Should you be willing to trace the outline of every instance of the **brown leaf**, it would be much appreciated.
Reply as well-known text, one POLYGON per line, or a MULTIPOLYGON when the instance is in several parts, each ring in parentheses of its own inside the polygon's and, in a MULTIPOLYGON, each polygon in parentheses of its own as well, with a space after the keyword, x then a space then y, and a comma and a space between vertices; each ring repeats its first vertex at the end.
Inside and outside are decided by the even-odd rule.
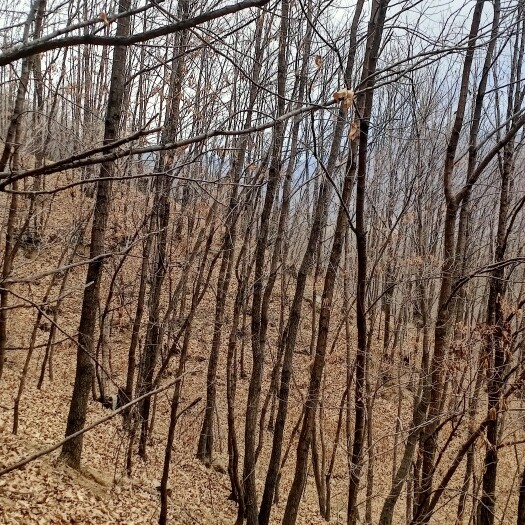
POLYGON ((99 15, 99 19, 103 22, 106 27, 108 27, 110 24, 111 23, 107 16, 106 12, 102 11, 99 15))
POLYGON ((354 97, 354 92, 346 88, 341 89, 341 90, 334 92, 333 96, 334 100, 343 102, 342 105, 345 110, 349 110, 352 105, 354 97))
POLYGON ((358 139, 359 131, 359 126, 357 120, 354 120, 351 125, 349 132, 349 140, 353 142, 357 140, 358 139))
POLYGON ((334 92, 333 96, 334 100, 339 101, 343 100, 345 97, 345 95, 346 89, 344 89, 334 92))

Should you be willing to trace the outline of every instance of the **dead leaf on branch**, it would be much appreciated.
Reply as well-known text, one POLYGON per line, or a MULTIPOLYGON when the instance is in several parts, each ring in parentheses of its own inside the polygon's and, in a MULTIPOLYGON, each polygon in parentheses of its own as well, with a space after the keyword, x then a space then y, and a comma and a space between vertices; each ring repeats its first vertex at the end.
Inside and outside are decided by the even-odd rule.
POLYGON ((103 22, 106 27, 109 27, 111 21, 109 20, 106 12, 102 11, 99 15, 99 19, 103 22))
POLYGON ((346 88, 341 89, 341 90, 334 92, 333 96, 334 100, 342 102, 342 105, 345 110, 349 110, 352 105, 354 97, 354 92, 346 88))
POLYGON ((358 120, 354 120, 351 125, 349 132, 349 140, 353 142, 357 140, 358 139, 359 125, 357 121, 358 120))

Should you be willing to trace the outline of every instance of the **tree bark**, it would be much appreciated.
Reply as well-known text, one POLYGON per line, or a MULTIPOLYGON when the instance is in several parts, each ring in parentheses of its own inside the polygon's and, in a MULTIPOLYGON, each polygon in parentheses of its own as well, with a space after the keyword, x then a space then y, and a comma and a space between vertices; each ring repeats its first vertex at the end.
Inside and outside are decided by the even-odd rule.
POLYGON ((366 419, 366 411, 367 339, 367 303, 366 299, 367 285, 367 236, 365 218, 366 181, 368 136, 373 100, 374 78, 389 0, 375 0, 372 5, 371 15, 368 30, 364 63, 360 87, 366 88, 365 95, 358 101, 359 115, 359 150, 357 164, 356 207, 356 221, 355 230, 357 253, 357 282, 356 305, 357 347, 355 389, 355 420, 349 485, 347 515, 348 525, 355 525, 358 517, 356 504, 360 481, 364 440, 364 434, 366 419))
MULTIPOLYGON (((245 450, 243 470, 243 485, 247 525, 257 525, 258 519, 258 511, 256 481, 256 433, 264 365, 264 348, 266 336, 266 325, 267 307, 263 285, 265 256, 268 239, 271 214, 279 181, 282 161, 281 157, 285 126, 285 121, 279 121, 274 131, 271 160, 269 170, 265 197, 260 219, 260 224, 255 253, 255 263, 252 308, 251 333, 252 353, 252 372, 249 385, 246 414, 245 435, 245 450)), ((285 108, 285 94, 287 67, 286 55, 288 46, 289 0, 283 0, 281 4, 281 21, 279 39, 279 49, 277 71, 278 79, 277 84, 277 116, 283 115, 285 108)))
MULTIPOLYGON (((100 285, 102 277, 103 261, 99 256, 104 253, 106 227, 110 209, 111 181, 115 167, 112 161, 101 164, 99 177, 105 179, 97 182, 95 208, 91 233, 90 256, 92 260, 88 266, 78 333, 75 380, 65 435, 69 436, 83 429, 85 425, 89 395, 94 375, 93 357, 94 335, 97 318, 100 285)), ((105 124, 104 143, 110 143, 118 137, 125 86, 127 48, 123 46, 115 47, 112 69, 111 80, 105 124)), ((77 469, 80 467, 83 442, 83 434, 63 444, 60 458, 70 466, 77 469)), ((117 23, 117 34, 124 37, 130 33, 130 17, 121 17, 117 23)), ((119 12, 128 11, 131 5, 130 0, 119 0, 119 12)))

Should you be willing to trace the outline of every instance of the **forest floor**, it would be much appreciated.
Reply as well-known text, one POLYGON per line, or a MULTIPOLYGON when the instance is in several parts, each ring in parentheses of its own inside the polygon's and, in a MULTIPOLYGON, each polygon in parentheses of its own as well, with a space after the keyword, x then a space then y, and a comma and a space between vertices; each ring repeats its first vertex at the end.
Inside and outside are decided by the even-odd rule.
MULTIPOLYGON (((164 457, 171 389, 157 397, 155 428, 148 447, 148 460, 144 462, 135 456, 132 477, 128 478, 124 471, 127 442, 120 415, 84 434, 83 469, 77 472, 59 463, 56 451, 0 478, 0 524, 155 524, 160 507, 158 487, 164 457)), ((11 313, 7 358, 0 386, 0 469, 61 440, 64 434, 75 369, 74 335, 78 325, 78 315, 84 276, 83 268, 71 270, 67 296, 60 311, 60 332, 53 360, 53 382, 46 377, 42 390, 36 388, 44 350, 37 348, 31 361, 20 408, 20 424, 17 435, 12 434, 13 406, 34 320, 34 309, 25 307, 11 313)), ((178 420, 170 476, 169 522, 176 524, 232 524, 236 516, 236 505, 229 500, 229 479, 225 471, 227 455, 225 384, 225 356, 221 354, 217 384, 219 433, 216 440, 217 468, 207 468, 194 458, 203 412, 207 359, 212 335, 214 296, 211 289, 198 309, 193 328, 181 402, 182 409, 201 399, 178 420)), ((390 485, 395 450, 399 463, 402 447, 396 447, 395 433, 409 425, 413 395, 409 389, 410 373, 406 370, 382 384, 381 351, 372 360, 371 380, 375 387, 373 442, 374 477, 371 495, 372 515, 377 517, 390 485)), ((79 217, 88 217, 91 204, 80 192, 72 191, 56 196, 55 212, 49 215, 50 244, 39 253, 20 253, 16 275, 36 275, 58 266, 64 234, 79 217)), ((329 461, 340 411, 341 398, 346 385, 346 347, 343 335, 340 342, 330 341, 323 398, 323 428, 327 461, 329 461)), ((308 383, 310 359, 311 308, 306 305, 298 345, 303 352, 295 354, 293 383, 284 448, 289 444, 291 430, 300 416, 308 383)), ((332 523, 346 523, 346 499, 348 474, 346 440, 343 430, 336 458, 332 483, 332 523)), ((499 512, 516 505, 517 493, 516 462, 521 462, 515 446, 503 449, 501 471, 510 473, 500 478, 498 501, 499 512)), ((114 330, 110 338, 113 386, 123 384, 130 331, 125 326, 114 330)), ((326 522, 319 517, 317 494, 311 466, 307 486, 300 508, 298 525, 319 525, 326 522)), ((133 203, 119 201, 118 194, 114 203, 116 220, 110 225, 109 243, 116 242, 131 224, 139 224, 133 203)), ((276 347, 281 297, 277 292, 271 306, 263 396, 268 389, 270 371, 276 347)), ((453 523, 457 506, 457 490, 461 485, 464 471, 460 467, 432 523, 453 523)), ((282 478, 279 503, 273 508, 271 524, 280 523, 294 471, 296 441, 293 441, 282 478)), ((51 279, 48 274, 32 282, 16 285, 13 304, 27 304, 23 296, 39 304, 51 279)), ((237 434, 242 448, 248 379, 240 379, 236 404, 237 434)), ((272 433, 265 428, 256 481, 261 494, 271 448, 272 433)), ((89 401, 88 424, 109 414, 99 402, 89 401)), ((504 439, 510 441, 523 438, 523 424, 517 417, 504 439)), ((132 259, 123 268, 123 282, 136 282, 137 261, 132 259)), ((405 523, 405 493, 396 509, 396 523, 405 523)), ((466 422, 449 453, 454 454, 468 431, 466 422)), ((38 333, 37 344, 45 343, 50 327, 44 323, 38 333)), ((360 511, 364 515, 366 494, 362 489, 359 499, 360 511)), ((476 457, 478 462, 483 456, 484 443, 479 441, 476 457)), ((246 346, 246 370, 251 370, 248 340, 246 346)), ((176 361, 169 374, 173 378, 176 361)))
MULTIPOLYGON (((132 478, 127 478, 122 469, 125 459, 126 439, 120 415, 85 434, 82 472, 77 472, 57 462, 58 450, 0 478, 0 523, 92 523, 151 524, 157 522, 159 506, 158 488, 164 453, 168 416, 168 392, 160 396, 156 414, 156 428, 148 449, 148 462, 135 459, 132 478)), ((11 409, 24 359, 24 352, 11 352, 6 365, 0 397, 0 469, 61 440, 63 436, 74 376, 75 351, 66 347, 55 358, 53 383, 46 382, 42 391, 35 388, 39 372, 36 362, 29 377, 20 408, 21 417, 18 435, 11 434, 11 409)), ((202 416, 202 401, 195 409, 188 411, 178 424, 170 475, 170 518, 173 523, 190 524, 233 523, 236 515, 236 506, 227 499, 229 492, 229 478, 223 470, 227 464, 224 448, 225 435, 219 436, 218 470, 207 468, 194 458, 199 427, 202 416)), ((204 394, 201 382, 202 361, 198 358, 192 360, 184 390, 184 405, 204 394)), ((317 515, 314 484, 311 478, 305 501, 301 508, 300 523, 324 523, 317 515)), ((88 424, 109 414, 100 403, 90 401, 88 424)), ((290 459, 282 484, 282 495, 287 492, 293 472, 293 460, 290 459)), ((261 460, 265 464, 269 456, 269 432, 265 432, 266 441, 261 460)), ((275 508, 272 523, 279 523, 285 501, 275 508)), ((239 417, 238 433, 242 433, 243 425, 239 417)))
MULTIPOLYGON (((58 524, 67 523, 90 524, 155 524, 158 518, 159 504, 158 488, 164 453, 168 414, 168 394, 163 394, 157 406, 156 429, 148 449, 148 462, 135 459, 132 478, 128 478, 124 472, 126 440, 120 415, 85 434, 82 471, 77 472, 59 463, 56 451, 0 478, 0 524, 58 524)), ((18 436, 11 433, 11 411, 7 410, 12 404, 24 355, 20 352, 9 353, 0 398, 0 468, 4 468, 33 453, 60 441, 63 437, 74 375, 74 350, 64 349, 55 359, 53 383, 47 382, 42 390, 36 389, 37 367, 29 378, 21 408, 21 420, 18 436)), ((235 521, 236 507, 229 499, 229 480, 226 473, 203 466, 194 456, 202 411, 198 406, 185 414, 178 426, 170 475, 170 522, 178 524, 230 524, 235 521)), ((392 452, 391 431, 396 409, 393 400, 378 398, 375 409, 381 415, 379 427, 375 429, 375 471, 373 512, 377 515, 389 485, 392 452)), ((500 499, 502 507, 515 506, 518 482, 515 465, 520 461, 513 449, 507 449, 502 461, 502 472, 511 473, 508 477, 501 475, 500 499)), ((333 476, 332 523, 345 523, 346 478, 343 446, 333 476)), ((325 522, 319 516, 316 490, 313 475, 309 472, 308 484, 300 509, 298 524, 319 525, 325 522)), ((282 479, 280 503, 274 507, 271 524, 280 523, 294 468, 295 442, 282 479)), ((203 394, 200 374, 188 377, 184 392, 184 406, 203 394)), ((441 509, 432 523, 450 523, 456 508, 453 489, 450 502, 441 509)), ((88 423, 108 415, 108 411, 96 402, 90 402, 88 423)), ((265 430, 265 442, 259 463, 266 466, 269 456, 271 434, 265 430)), ((218 463, 227 466, 223 434, 219 439, 218 463)), ((404 523, 404 502, 400 501, 396 523, 404 523)), ((198 370, 199 359, 193 359, 187 370, 198 370)), ((332 420, 327 420, 324 425, 329 428, 336 424, 336 416, 332 420)), ((238 431, 242 434, 243 418, 238 416, 238 431)), ((261 467, 258 481, 260 490, 264 479, 261 467)), ((508 521, 500 522, 513 524, 512 513, 507 512, 508 521)), ((457 489, 462 470, 454 485, 457 489)), ((363 508, 364 490, 360 499, 363 508)), ((327 431, 327 436, 332 437, 334 433, 327 431)))
MULTIPOLYGON (((168 414, 167 394, 157 406, 156 430, 148 448, 148 462, 135 459, 132 478, 127 478, 122 469, 125 459, 126 440, 120 415, 86 433, 84 441, 83 470, 79 473, 57 462, 58 450, 0 478, 0 523, 90 523, 153 524, 157 521, 159 506, 158 488, 164 453, 168 414)), ((63 436, 74 376, 74 351, 68 348, 55 357, 53 383, 47 382, 42 390, 37 389, 38 370, 35 366, 25 391, 21 408, 21 420, 18 435, 12 435, 10 411, 6 410, 12 403, 24 357, 22 352, 11 353, 7 362, 0 398, 2 407, 0 429, 0 469, 61 440, 63 436)), ((202 412, 197 407, 187 413, 178 426, 170 475, 170 517, 172 523, 191 524, 230 524, 235 521, 236 507, 228 498, 229 480, 226 473, 220 472, 227 464, 224 448, 225 435, 220 436, 219 447, 224 451, 218 454, 219 469, 207 468, 194 458, 202 412)), ((318 515, 317 497, 312 472, 300 511, 298 523, 315 525, 325 523, 318 515)), ((333 523, 345 523, 344 461, 340 461, 334 474, 333 523)), ((280 523, 287 493, 294 471, 295 442, 282 479, 280 504, 273 509, 272 523, 280 523)), ((204 393, 200 381, 187 380, 183 396, 185 405, 204 393)), ((96 402, 90 402, 88 424, 106 416, 109 412, 96 402)), ((261 454, 260 464, 267 465, 272 433, 265 431, 265 445, 261 454)), ((188 365, 188 370, 198 370, 198 358, 188 365)), ((238 417, 238 432, 242 434, 243 418, 238 417)), ((389 411, 388 403, 378 410, 389 411)), ((261 490, 263 479, 259 478, 261 490)))

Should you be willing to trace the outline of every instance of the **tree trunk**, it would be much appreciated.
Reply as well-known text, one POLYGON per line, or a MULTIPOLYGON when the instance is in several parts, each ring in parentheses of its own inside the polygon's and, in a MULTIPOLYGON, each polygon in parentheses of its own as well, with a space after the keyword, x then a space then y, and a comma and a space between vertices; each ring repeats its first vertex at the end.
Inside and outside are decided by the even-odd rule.
MULTIPOLYGON (((153 254, 154 258, 152 281, 149 294, 149 309, 144 348, 141 361, 137 383, 137 395, 142 395, 152 389, 153 377, 159 350, 161 329, 160 314, 160 303, 161 293, 167 268, 166 258, 170 215, 172 183, 167 171, 172 168, 173 160, 173 151, 161 155, 156 167, 157 173, 163 174, 156 177, 155 184, 154 213, 152 223, 156 237, 156 246, 153 254)), ((161 141, 165 143, 174 141, 177 134, 180 112, 180 104, 182 89, 182 83, 185 70, 184 53, 189 37, 188 31, 184 30, 176 34, 173 50, 176 60, 172 66, 169 87, 169 105, 166 111, 165 120, 161 141)), ((141 428, 139 444, 139 455, 145 460, 146 455, 151 405, 151 397, 147 397, 138 407, 141 423, 141 428)), ((177 15, 181 20, 189 17, 189 4, 188 0, 183 0, 178 4, 177 15)))
MULTIPOLYGON (((99 177, 105 179, 97 182, 95 208, 91 233, 90 256, 91 261, 88 266, 78 332, 77 353, 77 361, 74 385, 65 435, 68 436, 83 429, 86 419, 88 400, 94 373, 93 359, 94 333, 96 327, 100 285, 102 277, 103 261, 99 256, 104 253, 106 227, 110 208, 111 184, 110 178, 114 175, 115 164, 111 161, 101 164, 99 177)), ((110 143, 118 137, 125 86, 127 47, 118 45, 114 52, 111 80, 105 124, 104 143, 110 143)), ((67 442, 63 445, 60 457, 71 467, 79 469, 83 442, 83 434, 67 442)), ((117 20, 117 35, 122 36, 128 35, 130 30, 130 17, 122 17, 117 20)), ((119 12, 127 12, 131 5, 130 0, 119 0, 119 12)))
MULTIPOLYGON (((226 218, 226 225, 221 248, 221 263, 217 283, 217 293, 213 336, 208 363, 205 412, 198 444, 197 457, 206 464, 211 464, 213 451, 213 444, 214 432, 213 423, 216 406, 216 381, 219 353, 221 344, 226 302, 230 285, 235 246, 237 223, 239 215, 237 209, 240 177, 244 169, 248 140, 244 138, 240 142, 236 158, 233 163, 231 177, 233 185, 231 192, 226 218)), ((262 49, 261 42, 265 17, 262 14, 257 23, 255 39, 255 48, 252 73, 253 82, 250 89, 249 100, 244 125, 245 129, 251 127, 254 107, 259 90, 258 85, 262 61, 262 49)))
MULTIPOLYGON (((280 121, 275 128, 273 137, 272 152, 265 197, 260 219, 260 225, 255 252, 255 263, 252 308, 251 333, 252 353, 252 373, 249 385, 246 414, 245 435, 245 450, 243 470, 243 484, 246 514, 248 525, 258 525, 258 512, 256 482, 256 433, 259 410, 264 364, 264 348, 266 336, 266 325, 267 307, 263 285, 265 256, 268 239, 271 214, 280 177, 282 146, 284 137, 285 123, 280 121)), ((285 106, 285 92, 287 67, 286 54, 288 45, 289 1, 283 0, 281 7, 281 20, 279 40, 277 100, 277 116, 284 114, 285 106)))
POLYGON ((355 231, 357 251, 357 282, 356 305, 357 347, 355 389, 355 420, 349 484, 347 516, 349 525, 355 525, 358 518, 356 505, 361 473, 366 412, 367 338, 367 303, 366 299, 367 283, 367 238, 365 218, 366 181, 368 137, 373 98, 374 78, 389 0, 375 0, 372 5, 371 16, 368 29, 366 49, 361 82, 360 86, 367 89, 366 93, 358 103, 360 115, 359 132, 359 148, 357 172, 356 201, 356 222, 355 231))
MULTIPOLYGON (((280 466, 284 432, 288 408, 288 400, 292 373, 293 355, 300 323, 304 293, 308 276, 310 272, 317 246, 321 237, 322 229, 328 210, 329 191, 330 183, 325 177, 321 186, 307 245, 298 273, 296 286, 289 319, 279 344, 285 348, 280 350, 283 354, 283 362, 280 381, 278 410, 274 427, 271 455, 266 478, 259 516, 259 525, 268 525, 280 466)), ((339 155, 341 142, 347 110, 341 107, 337 118, 337 122, 327 167, 329 174, 333 173, 339 155)), ((346 67, 345 80, 349 85, 355 57, 357 32, 357 27, 365 0, 359 0, 354 15, 351 32, 351 47, 346 67)))

